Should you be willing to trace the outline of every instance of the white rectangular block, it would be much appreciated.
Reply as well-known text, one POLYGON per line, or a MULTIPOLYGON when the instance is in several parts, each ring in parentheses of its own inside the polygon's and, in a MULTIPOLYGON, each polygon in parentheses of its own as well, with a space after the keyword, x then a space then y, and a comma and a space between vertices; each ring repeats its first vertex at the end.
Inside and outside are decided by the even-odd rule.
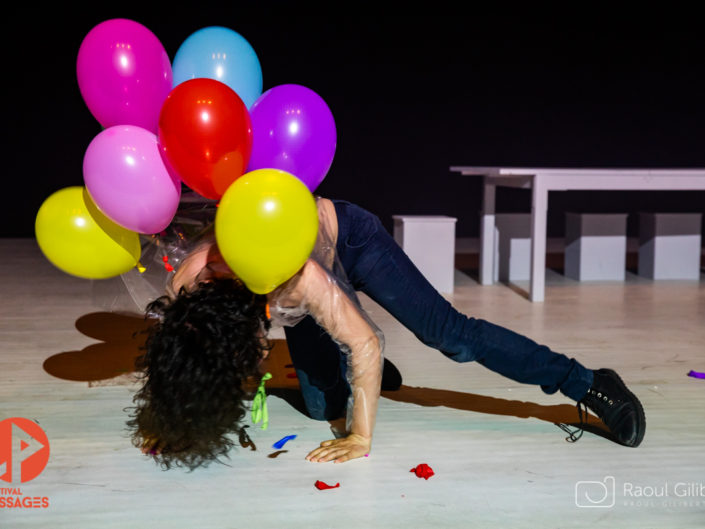
POLYGON ((495 215, 494 263, 493 274, 493 280, 502 282, 530 280, 531 233, 531 215, 527 213, 504 213, 495 215))
POLYGON ((626 262, 626 228, 627 214, 610 214, 566 213, 566 240, 564 258, 564 274, 568 277, 581 281, 608 281, 612 280, 621 281, 625 280, 626 262))
POLYGON ((640 222, 638 274, 653 279, 673 279, 698 280, 700 276, 701 242, 701 229, 702 213, 640 213, 640 222))
POLYGON ((452 293, 454 285, 455 231, 456 218, 445 216, 401 215, 394 215, 394 239, 426 278, 440 293, 452 293))

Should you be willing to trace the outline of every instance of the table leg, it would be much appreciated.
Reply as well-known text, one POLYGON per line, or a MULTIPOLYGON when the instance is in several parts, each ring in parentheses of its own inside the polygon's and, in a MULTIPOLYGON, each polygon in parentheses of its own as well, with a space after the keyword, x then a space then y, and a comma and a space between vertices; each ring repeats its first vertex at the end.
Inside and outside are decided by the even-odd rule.
POLYGON ((532 212, 531 221, 532 225, 531 234, 531 268, 530 291, 530 301, 535 302, 544 302, 545 282, 546 240, 547 234, 547 212, 548 192, 541 181, 540 177, 535 176, 532 185, 532 212))
POLYGON ((483 208, 481 222, 481 226, 479 279, 481 285, 491 285, 493 281, 494 255, 495 227, 495 204, 496 186, 487 182, 487 176, 484 180, 483 201, 483 208))

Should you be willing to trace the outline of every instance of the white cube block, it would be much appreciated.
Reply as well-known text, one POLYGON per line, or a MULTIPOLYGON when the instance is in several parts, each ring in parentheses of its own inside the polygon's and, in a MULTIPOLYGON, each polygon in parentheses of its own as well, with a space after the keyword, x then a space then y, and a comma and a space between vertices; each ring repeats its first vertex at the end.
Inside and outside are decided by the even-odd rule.
POLYGON ((627 224, 627 214, 566 213, 566 240, 564 258, 564 276, 581 281, 623 281, 625 277, 626 266, 627 224))
POLYGON ((455 237, 455 226, 457 219, 445 216, 403 215, 394 215, 394 239, 426 278, 440 293, 452 293, 454 284, 455 237))
POLYGON ((521 281, 530 279, 531 231, 531 215, 527 213, 505 213, 495 215, 494 265, 493 274, 493 281, 521 281))
POLYGON ((638 274, 653 279, 675 279, 698 280, 700 276, 701 244, 701 229, 702 213, 640 213, 640 222, 638 274))

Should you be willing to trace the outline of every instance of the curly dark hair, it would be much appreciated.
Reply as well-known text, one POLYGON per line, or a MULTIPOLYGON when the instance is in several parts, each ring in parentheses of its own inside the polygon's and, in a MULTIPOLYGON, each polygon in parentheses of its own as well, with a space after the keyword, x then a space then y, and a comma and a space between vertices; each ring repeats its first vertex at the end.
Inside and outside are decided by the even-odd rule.
POLYGON ((246 389, 248 378, 259 374, 258 366, 272 344, 265 338, 270 326, 266 313, 266 296, 253 294, 237 279, 216 279, 199 284, 191 293, 183 289, 173 301, 166 295, 152 302, 146 311, 161 318, 149 331, 144 354, 137 358, 136 364, 144 383, 133 399, 136 406, 127 423, 135 447, 159 446, 150 452, 165 471, 173 466, 194 469, 226 456, 234 444, 227 434, 236 433, 243 437, 244 431, 240 423, 247 411, 243 401, 253 395, 246 389))

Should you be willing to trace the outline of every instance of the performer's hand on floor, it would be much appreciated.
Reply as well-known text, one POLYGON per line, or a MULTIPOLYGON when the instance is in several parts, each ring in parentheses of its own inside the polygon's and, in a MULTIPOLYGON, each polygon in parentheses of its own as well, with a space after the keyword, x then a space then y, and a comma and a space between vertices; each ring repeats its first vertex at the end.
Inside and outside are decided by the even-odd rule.
POLYGON ((357 434, 349 434, 348 436, 322 442, 319 448, 314 450, 306 456, 306 460, 314 462, 327 462, 332 460, 336 463, 341 463, 346 461, 364 456, 369 453, 371 446, 371 439, 357 434))

